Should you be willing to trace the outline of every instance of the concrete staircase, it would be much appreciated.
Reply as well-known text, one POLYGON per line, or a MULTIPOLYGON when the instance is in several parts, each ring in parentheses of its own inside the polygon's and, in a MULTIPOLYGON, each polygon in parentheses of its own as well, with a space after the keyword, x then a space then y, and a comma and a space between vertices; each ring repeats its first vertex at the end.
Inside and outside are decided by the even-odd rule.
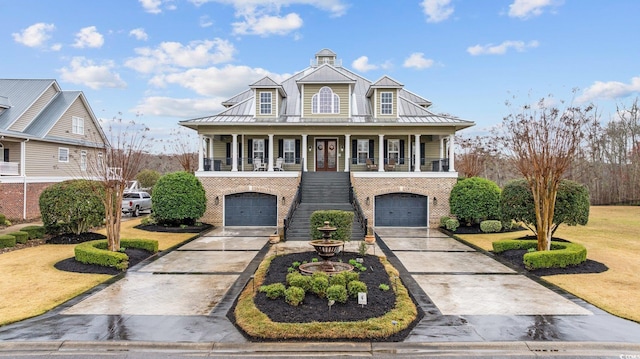
MULTIPOLYGON (((286 235, 286 240, 291 241, 299 240, 304 241, 310 241, 310 217, 313 212, 319 210, 341 210, 353 212, 353 208, 350 202, 350 186, 351 188, 349 173, 341 172, 308 172, 303 175, 301 186, 301 202, 294 214, 289 225, 286 235)), ((355 216, 352 231, 352 240, 358 240, 364 237, 359 220, 355 216)))

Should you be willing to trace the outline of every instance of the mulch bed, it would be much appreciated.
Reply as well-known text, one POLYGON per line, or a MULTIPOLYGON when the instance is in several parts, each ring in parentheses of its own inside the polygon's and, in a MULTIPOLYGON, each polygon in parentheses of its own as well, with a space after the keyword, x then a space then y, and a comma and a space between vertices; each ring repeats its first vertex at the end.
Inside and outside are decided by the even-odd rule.
POLYGON ((186 226, 176 227, 164 226, 155 224, 149 225, 141 225, 134 226, 134 228, 147 231, 154 232, 180 233, 199 233, 210 230, 214 226, 210 224, 202 223, 201 225, 195 226, 186 226))
MULTIPOLYGON (((593 260, 587 259, 586 261, 576 266, 571 266, 563 268, 554 268, 530 270, 528 272, 537 276, 546 276, 562 274, 575 274, 598 273, 606 272, 608 268, 605 264, 593 260)), ((517 267, 524 269, 523 257, 527 252, 527 250, 508 250, 501 253, 496 253, 496 255, 507 261, 517 267)))
MULTIPOLYGON (((76 261, 73 257, 61 261, 55 264, 54 267, 59 270, 71 272, 82 273, 102 274, 115 275, 122 273, 123 272, 115 268, 91 264, 86 264, 76 261)), ((126 248, 125 252, 129 258, 129 269, 154 254, 148 251, 136 248, 126 248)))
MULTIPOLYGON (((480 224, 476 224, 469 226, 462 224, 452 233, 457 234, 486 234, 480 230, 480 224)), ((502 230, 501 233, 514 232, 526 230, 526 228, 520 226, 516 226, 509 230, 502 230)))
POLYGON ((106 239, 107 237, 101 234, 96 233, 92 232, 85 232, 87 233, 75 234, 71 233, 63 234, 51 237, 46 240, 46 244, 78 244, 89 241, 96 240, 106 239))
MULTIPOLYGON (((335 303, 330 309, 326 298, 321 298, 311 293, 306 294, 303 303, 296 307, 289 305, 281 298, 273 300, 267 298, 264 293, 257 293, 254 301, 258 309, 269 316, 272 321, 277 322, 296 323, 340 321, 358 321, 381 316, 395 307, 395 295, 393 289, 384 292, 377 287, 383 283, 392 286, 390 279, 383 266, 376 256, 367 255, 363 257, 367 270, 360 273, 360 280, 367 284, 368 289, 366 306, 357 305, 357 299, 350 298, 346 304, 335 303)), ((315 252, 307 252, 284 255, 274 258, 271 263, 270 268, 263 284, 285 283, 287 270, 293 262, 311 262, 312 258, 319 258, 315 252)), ((352 259, 360 256, 358 254, 346 252, 338 255, 335 261, 340 259, 345 263, 352 259)))

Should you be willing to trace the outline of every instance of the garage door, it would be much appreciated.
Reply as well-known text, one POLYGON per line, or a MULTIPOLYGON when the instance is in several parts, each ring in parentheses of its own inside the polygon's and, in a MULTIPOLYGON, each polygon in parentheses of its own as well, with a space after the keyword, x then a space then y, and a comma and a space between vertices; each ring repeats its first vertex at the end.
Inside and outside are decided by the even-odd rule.
POLYGON ((277 226, 277 197, 273 195, 249 192, 244 193, 229 195, 225 197, 225 226, 277 226))
POLYGON ((375 197, 375 226, 410 227, 424 227, 428 226, 428 197, 420 195, 405 193, 393 193, 375 197))

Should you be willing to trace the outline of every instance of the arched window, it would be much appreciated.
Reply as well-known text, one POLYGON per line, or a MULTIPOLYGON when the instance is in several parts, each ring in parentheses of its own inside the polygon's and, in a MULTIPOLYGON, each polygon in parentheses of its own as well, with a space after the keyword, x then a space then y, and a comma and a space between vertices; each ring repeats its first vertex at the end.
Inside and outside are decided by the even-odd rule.
POLYGON ((340 102, 338 94, 334 94, 331 88, 325 86, 320 89, 318 93, 314 94, 312 97, 312 113, 317 114, 338 114, 340 111, 340 102))

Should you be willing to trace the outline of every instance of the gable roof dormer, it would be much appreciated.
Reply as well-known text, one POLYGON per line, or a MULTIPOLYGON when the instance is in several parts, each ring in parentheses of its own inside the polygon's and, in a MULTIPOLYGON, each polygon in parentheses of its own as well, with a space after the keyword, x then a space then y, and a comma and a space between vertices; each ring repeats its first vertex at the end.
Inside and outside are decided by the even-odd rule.
POLYGON ((254 83, 249 86, 252 89, 277 89, 281 97, 286 98, 287 96, 285 91, 284 90, 283 86, 282 86, 267 76, 266 76, 254 83))
POLYGON ((376 89, 401 89, 405 86, 400 83, 385 75, 377 81, 370 85, 368 90, 366 94, 367 97, 371 97, 376 89))
POLYGON ((332 66, 328 64, 324 64, 319 67, 310 73, 295 81, 299 86, 302 84, 352 84, 356 83, 356 79, 346 75, 346 74, 337 70, 332 66))

